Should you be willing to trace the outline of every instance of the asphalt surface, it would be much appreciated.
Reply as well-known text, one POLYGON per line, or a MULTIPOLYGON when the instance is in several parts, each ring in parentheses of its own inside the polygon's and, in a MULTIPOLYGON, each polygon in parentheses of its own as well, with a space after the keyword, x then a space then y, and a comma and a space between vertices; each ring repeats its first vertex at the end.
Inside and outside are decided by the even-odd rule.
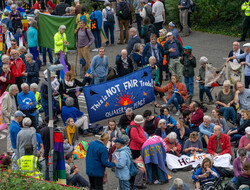
MULTIPOLYGON (((218 68, 226 61, 223 58, 227 57, 232 48, 232 43, 238 39, 235 38, 221 35, 198 32, 193 31, 191 35, 182 39, 184 45, 190 45, 193 49, 193 54, 197 60, 196 77, 198 74, 198 69, 200 66, 198 62, 201 56, 206 56, 211 64, 218 68)), ((172 178, 168 184, 160 185, 147 186, 147 189, 153 189, 157 190, 170 189, 174 178, 178 177, 182 179, 186 183, 189 185, 190 189, 194 189, 194 185, 191 179, 192 171, 188 172, 181 172, 173 173, 168 170, 168 171, 172 178)), ((115 31, 115 46, 110 46, 106 48, 106 54, 108 58, 110 66, 114 66, 115 60, 115 56, 120 53, 122 49, 126 48, 126 44, 124 45, 117 45, 118 40, 119 32, 115 31)), ((104 186, 106 190, 110 190, 117 189, 118 185, 118 180, 110 169, 107 169, 108 175, 108 182, 104 186)), ((6 130, 2 130, 0 133, 0 153, 5 152, 6 150, 6 130)), ((79 168, 79 173, 83 175, 87 180, 85 165, 85 158, 80 160, 75 160, 74 162, 79 168)), ((134 111, 135 114, 142 114, 147 109, 154 111, 153 105, 148 104, 143 107, 134 111)), ((84 97, 82 93, 79 99, 81 112, 82 110, 87 115, 87 109, 84 97)), ((69 62, 74 65, 76 58, 76 54, 68 54, 69 62)), ((98 138, 94 136, 86 137, 81 136, 80 139, 86 141, 90 142, 98 138)), ((198 100, 198 93, 199 91, 198 84, 195 84, 195 89, 194 100, 198 100)), ((210 105, 207 114, 210 115, 211 109, 215 107, 215 105, 210 105)), ((213 91, 214 96, 221 88, 220 86, 213 91)), ((45 70, 44 65, 41 69, 40 75, 41 79, 43 76, 42 71, 45 70)), ((97 122, 103 125, 107 125, 107 121, 103 120, 105 121, 97 122)), ((158 103, 163 105, 163 101, 158 97, 158 103)), ((98 53, 95 52, 91 52, 91 58, 98 53)), ((170 114, 176 119, 179 118, 173 113, 170 114)), ((118 123, 119 117, 114 118, 118 123)), ((159 115, 159 108, 155 110, 159 115)), ((61 121, 57 124, 63 126, 61 121)), ((163 86, 167 84, 164 80, 163 86)), ((92 45, 93 49, 95 47, 92 45)))

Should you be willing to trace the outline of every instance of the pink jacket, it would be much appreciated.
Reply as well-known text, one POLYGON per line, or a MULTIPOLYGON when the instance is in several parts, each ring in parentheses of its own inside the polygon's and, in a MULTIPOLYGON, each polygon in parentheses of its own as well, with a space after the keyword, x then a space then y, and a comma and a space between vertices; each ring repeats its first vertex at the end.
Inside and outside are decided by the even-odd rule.
POLYGON ((135 150, 141 150, 142 146, 147 139, 146 138, 144 134, 144 132, 143 128, 139 125, 135 124, 133 120, 130 124, 131 125, 133 125, 137 127, 137 129, 133 127, 131 128, 130 133, 130 146, 129 144, 130 149, 135 150), (139 131, 139 133, 137 132, 139 131), (138 131, 137 130, 138 128, 138 131))
MULTIPOLYGON (((246 136, 248 135, 243 135, 245 136, 241 137, 239 144, 238 149, 246 147, 250 142, 250 139, 246 136)), ((250 148, 248 148, 247 151, 250 151, 250 148)))

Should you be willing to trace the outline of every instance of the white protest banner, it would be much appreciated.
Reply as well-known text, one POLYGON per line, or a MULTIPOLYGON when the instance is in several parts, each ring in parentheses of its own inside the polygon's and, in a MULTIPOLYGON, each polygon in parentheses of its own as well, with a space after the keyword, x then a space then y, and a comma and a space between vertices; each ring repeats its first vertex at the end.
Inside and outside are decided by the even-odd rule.
MULTIPOLYGON (((181 157, 178 157, 174 155, 166 153, 166 161, 167 165, 170 170, 175 169, 179 169, 192 165, 193 168, 202 163, 202 160, 207 157, 211 155, 207 154, 197 154, 193 156, 182 155, 181 157)), ((213 157, 214 162, 214 166, 229 168, 233 166, 230 164, 231 156, 230 154, 225 154, 219 156, 213 157)))

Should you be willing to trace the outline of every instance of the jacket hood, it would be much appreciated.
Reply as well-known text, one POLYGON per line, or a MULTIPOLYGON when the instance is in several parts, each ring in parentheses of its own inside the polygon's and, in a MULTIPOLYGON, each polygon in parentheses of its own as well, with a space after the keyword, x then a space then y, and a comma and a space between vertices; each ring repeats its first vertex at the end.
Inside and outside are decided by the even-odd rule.
POLYGON ((130 125, 134 125, 138 127, 140 126, 137 124, 136 125, 134 121, 131 121, 130 125))
POLYGON ((131 151, 129 147, 125 146, 118 150, 119 152, 124 151, 128 154, 130 159, 132 158, 131 153, 131 151))

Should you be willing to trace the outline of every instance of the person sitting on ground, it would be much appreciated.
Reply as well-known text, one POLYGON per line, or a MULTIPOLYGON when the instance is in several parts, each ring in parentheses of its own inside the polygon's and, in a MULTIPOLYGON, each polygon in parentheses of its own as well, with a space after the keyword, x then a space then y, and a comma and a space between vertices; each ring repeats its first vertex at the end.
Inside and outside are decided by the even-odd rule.
POLYGON ((189 129, 191 128, 191 121, 190 123, 191 115, 191 111, 188 109, 184 110, 183 110, 182 114, 184 116, 180 119, 184 119, 183 120, 185 124, 186 125, 190 128, 189 129))
POLYGON ((171 134, 170 132, 164 140, 166 141, 167 147, 167 153, 168 153, 178 156, 180 155, 182 147, 181 146, 178 141, 177 136, 175 132, 171 132, 171 134))
POLYGON ((245 161, 243 164, 243 173, 238 176, 237 183, 237 188, 238 190, 240 186, 244 184, 244 185, 248 185, 250 188, 250 161, 245 161))
POLYGON ((64 139, 67 139, 69 144, 69 145, 74 146, 78 139, 78 129, 75 125, 74 120, 73 118, 68 118, 66 121, 67 126, 65 127, 63 131, 64 131, 64 139))
POLYGON ((170 189, 171 190, 190 190, 189 186, 185 183, 184 183, 182 179, 178 178, 175 178, 173 184, 170 189))
POLYGON ((133 72, 133 66, 132 61, 128 56, 127 50, 125 49, 124 48, 121 52, 121 54, 117 60, 116 59, 115 65, 116 63, 117 76, 120 77, 121 77, 133 72))
POLYGON ((223 88, 218 94, 216 103, 219 107, 219 110, 221 114, 222 114, 226 121, 227 121, 230 116, 234 123, 235 125, 237 121, 236 118, 236 112, 234 106, 234 102, 235 92, 234 94, 233 90, 230 90, 231 84, 229 80, 225 80, 223 84, 223 88))
POLYGON ((230 139, 228 135, 222 133, 222 129, 220 125, 215 125, 213 129, 213 135, 209 138, 207 146, 207 152, 215 156, 226 154, 230 154, 232 156, 231 150, 231 146, 230 139))
POLYGON ((108 134, 110 138, 110 140, 108 144, 107 143, 107 147, 108 149, 112 147, 113 145, 113 143, 116 139, 121 137, 122 135, 120 130, 117 126, 115 120, 109 120, 108 122, 108 126, 105 128, 104 133, 108 134))
POLYGON ((233 160, 234 177, 230 180, 236 185, 237 183, 237 179, 239 175, 243 173, 243 163, 246 161, 250 162, 250 158, 247 158, 246 155, 247 151, 245 150, 247 149, 241 148, 239 150, 238 148, 238 153, 239 157, 235 158, 234 162, 233 160))
POLYGON ((191 132, 193 133, 190 133, 189 139, 186 140, 183 147, 183 154, 185 154, 189 156, 194 154, 203 152, 203 147, 202 143, 200 139, 199 133, 195 131, 191 132))
POLYGON ((157 116, 161 119, 165 119, 168 129, 171 129, 169 130, 174 131, 176 126, 176 122, 174 118, 169 114, 169 108, 167 107, 162 107, 160 110, 160 115, 157 116))
POLYGON ((200 137, 204 139, 207 146, 210 137, 213 135, 214 129, 215 124, 211 123, 211 117, 207 115, 206 114, 203 118, 204 122, 199 125, 200 137))
POLYGON ((235 88, 236 92, 235 93, 235 97, 234 99, 236 104, 239 103, 239 107, 240 109, 239 113, 242 111, 240 110, 245 110, 250 111, 250 89, 245 88, 243 84, 240 82, 236 82, 235 84, 235 88))
POLYGON ((135 118, 135 114, 133 112, 132 108, 127 108, 125 114, 120 117, 118 125, 120 128, 122 134, 125 134, 127 128, 134 119, 135 118))
POLYGON ((85 114, 78 109, 74 107, 73 108, 74 103, 74 99, 70 97, 68 97, 65 102, 66 106, 63 106, 62 109, 62 119, 65 126, 68 118, 73 118, 74 120, 75 127, 78 129, 76 129, 77 131, 80 127, 81 128, 80 130, 83 130, 83 134, 86 135, 89 133, 87 132, 88 126, 88 118, 85 116, 83 115, 85 114))
POLYGON ((246 135, 242 136, 239 143, 238 149, 242 148, 246 149, 247 153, 247 157, 250 158, 250 127, 247 127, 245 130, 246 135))
POLYGON ((201 166, 196 170, 192 177, 193 181, 194 179, 196 189, 200 189, 201 182, 200 181, 200 180, 211 179, 215 179, 213 178, 221 176, 217 173, 217 172, 212 166, 212 162, 210 158, 206 157, 208 158, 203 159, 201 166))
POLYGON ((65 165, 66 175, 67 185, 70 185, 77 186, 79 183, 81 187, 89 187, 89 185, 88 181, 83 178, 78 172, 78 168, 73 162, 73 156, 72 151, 65 156, 65 165), (70 164, 73 163, 73 165, 71 168, 70 164))
POLYGON ((229 130, 227 134, 230 135, 231 138, 231 142, 239 140, 243 135, 244 137, 244 132, 247 127, 250 126, 250 111, 242 110, 241 112, 241 116, 243 120, 243 122, 239 127, 235 128, 229 130))
POLYGON ((149 110, 145 110, 143 114, 143 116, 145 119, 144 126, 143 128, 145 132, 146 132, 148 136, 150 136, 154 134, 156 129, 158 128, 158 123, 160 119, 156 116, 153 116, 151 111, 149 110))
POLYGON ((202 108, 198 107, 197 103, 196 102, 192 102, 190 105, 191 114, 191 118, 190 119, 191 125, 190 127, 191 131, 199 131, 199 127, 202 122, 203 124, 203 120, 204 114, 202 108))
POLYGON ((204 93, 206 93, 209 99, 208 105, 209 104, 213 104, 213 98, 211 93, 209 87, 206 87, 205 84, 205 76, 206 68, 206 64, 208 64, 208 59, 204 56, 200 58, 199 62, 201 65, 201 67, 199 69, 199 76, 196 78, 199 83, 200 87, 199 85, 199 94, 200 102, 203 103, 203 97, 204 93))
POLYGON ((131 53, 131 58, 133 61, 134 66, 134 70, 137 70, 141 68, 146 64, 143 55, 144 44, 136 43, 134 46, 133 51, 131 53))
POLYGON ((164 139, 168 136, 167 135, 171 132, 171 129, 167 127, 167 123, 165 119, 160 119, 158 125, 158 127, 155 132, 155 135, 157 135, 164 139))
POLYGON ((224 134, 228 134, 227 133, 229 130, 226 119, 222 116, 219 115, 219 113, 220 113, 218 109, 213 109, 211 113, 212 115, 212 117, 211 122, 215 124, 216 125, 220 125, 222 128, 224 134))
POLYGON ((187 128, 189 127, 185 125, 184 121, 179 119, 177 122, 175 132, 177 134, 177 138, 181 146, 183 146, 185 141, 189 138, 190 132, 189 128, 187 128))
MULTIPOLYGON (((61 53, 59 52, 55 55, 57 56, 56 60, 54 64, 55 65, 61 64, 61 53)), ((69 72, 71 70, 71 66, 66 58, 65 54, 63 51, 63 55, 66 66, 69 72)), ((57 79, 58 79, 62 78, 60 76, 60 70, 58 71, 56 71, 57 79)))
POLYGON ((163 88, 155 86, 155 88, 154 86, 155 91, 162 92, 168 92, 167 100, 168 98, 167 104, 163 105, 165 106, 169 106, 173 103, 176 108, 176 114, 177 116, 180 115, 179 105, 183 103, 187 98, 188 97, 187 90, 184 84, 180 83, 178 79, 177 75, 172 75, 171 78, 171 82, 164 87, 163 88))

